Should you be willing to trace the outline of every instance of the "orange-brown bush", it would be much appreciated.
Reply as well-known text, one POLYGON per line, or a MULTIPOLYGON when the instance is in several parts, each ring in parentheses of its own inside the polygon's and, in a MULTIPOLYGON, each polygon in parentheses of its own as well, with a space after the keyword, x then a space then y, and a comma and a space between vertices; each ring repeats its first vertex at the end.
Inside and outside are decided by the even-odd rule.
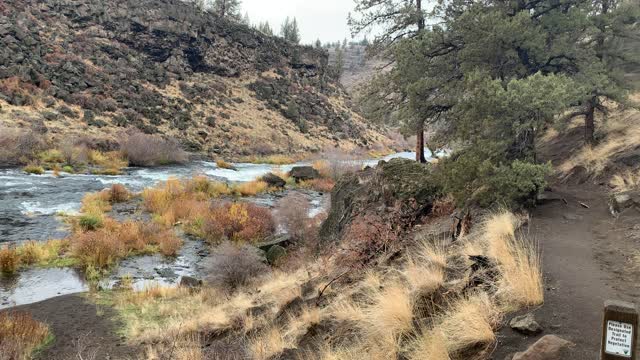
POLYGON ((183 243, 182 239, 175 235, 174 231, 164 231, 158 235, 160 253, 165 256, 169 256, 173 257, 176 256, 183 243))
POLYGON ((340 263, 347 264, 351 264, 355 266, 366 264, 377 255, 389 250, 393 244, 398 241, 399 235, 397 231, 392 228, 391 224, 381 216, 368 214, 354 219, 347 230, 343 238, 343 242, 346 246, 345 252, 341 256, 340 263))
POLYGON ((112 203, 119 203, 128 201, 130 197, 130 193, 129 192, 124 185, 120 184, 113 184, 109 190, 108 189, 109 197, 109 201, 112 203))
POLYGON ((433 216, 443 216, 452 214, 456 210, 455 199, 451 196, 445 196, 447 197, 440 198, 434 201, 432 211, 433 216))
POLYGON ((107 268, 126 255, 126 249, 123 242, 119 240, 116 233, 104 229, 98 231, 76 234, 72 241, 72 254, 79 260, 80 264, 86 268, 107 268))
POLYGON ((20 256, 15 248, 11 248, 7 246, 0 247, 0 272, 7 274, 11 274, 15 273, 18 269, 20 262, 20 256))
POLYGON ((330 178, 322 178, 318 179, 314 179, 303 182, 300 185, 301 187, 311 189, 323 193, 328 193, 332 191, 335 185, 335 181, 330 178))
POLYGON ((149 135, 138 132, 130 135, 120 143, 121 151, 125 154, 131 165, 136 166, 155 166, 179 163, 183 163, 187 161, 188 157, 186 153, 174 139, 164 139, 155 135, 149 135))
POLYGON ((225 240, 230 240, 238 242, 257 242, 274 233, 275 229, 275 224, 271 212, 267 209, 253 204, 235 202, 237 203, 226 203, 212 207, 203 224, 203 232, 209 242, 218 243, 225 240))
POLYGON ((119 260, 125 257, 141 253, 158 251, 167 256, 174 256, 182 245, 182 240, 176 236, 172 229, 166 229, 155 223, 144 223, 128 221, 121 224, 110 219, 106 219, 103 228, 90 232, 76 234, 71 238, 72 252, 83 267, 106 268, 114 264, 119 260))
POLYGON ((30 314, 23 312, 2 312, 0 315, 0 359, 6 359, 17 360, 30 359, 33 351, 47 340, 49 336, 49 328, 44 324, 34 320, 30 314))

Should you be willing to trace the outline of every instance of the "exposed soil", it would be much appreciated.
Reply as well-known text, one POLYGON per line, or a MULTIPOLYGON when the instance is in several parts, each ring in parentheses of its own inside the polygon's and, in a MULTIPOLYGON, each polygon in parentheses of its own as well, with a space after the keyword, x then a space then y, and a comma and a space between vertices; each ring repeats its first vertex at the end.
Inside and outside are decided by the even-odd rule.
POLYGON ((67 295, 28 305, 16 307, 11 310, 28 312, 37 320, 48 324, 55 337, 54 341, 38 355, 37 359, 50 360, 59 360, 78 359, 78 353, 85 359, 93 359, 92 354, 96 353, 95 360, 108 359, 112 360, 137 359, 141 349, 128 346, 116 333, 118 325, 114 318, 115 314, 113 309, 94 304, 81 295, 67 295))
MULTIPOLYGON (((573 359, 588 360, 599 358, 603 309, 604 302, 609 299, 622 300, 640 304, 640 268, 632 262, 632 255, 640 249, 640 212, 630 208, 616 218, 608 211, 609 189, 602 185, 596 185, 584 175, 565 183, 558 182, 552 186, 554 191, 562 199, 543 204, 532 211, 528 230, 529 236, 539 242, 542 253, 545 282, 545 304, 532 312, 545 329, 538 337, 527 337, 516 333, 507 325, 499 332, 497 348, 492 357, 500 360, 511 359, 511 353, 522 351, 546 334, 555 334, 576 343, 573 359)), ((581 141, 581 133, 576 130, 564 137, 546 145, 543 152, 549 154, 543 157, 558 165, 581 141)), ((505 319, 507 324, 511 317, 505 319)))

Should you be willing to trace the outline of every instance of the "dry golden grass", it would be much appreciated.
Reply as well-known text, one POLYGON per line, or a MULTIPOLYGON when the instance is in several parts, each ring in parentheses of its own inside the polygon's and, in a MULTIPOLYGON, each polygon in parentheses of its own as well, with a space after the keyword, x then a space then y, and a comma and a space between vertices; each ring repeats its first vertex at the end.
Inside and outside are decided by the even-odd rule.
POLYGON ((283 330, 276 327, 272 327, 261 334, 249 340, 248 350, 254 360, 267 360, 280 353, 285 349, 296 346, 284 336, 283 330))
POLYGON ((449 351, 448 353, 446 340, 442 332, 429 329, 421 329, 418 333, 410 342, 408 346, 408 360, 450 360, 449 351))
POLYGON ((50 335, 49 329, 46 325, 35 320, 28 313, 7 311, 0 313, 0 357, 4 359, 21 360, 31 359, 34 350, 48 340, 50 335))
POLYGON ((348 331, 355 336, 348 345, 337 345, 332 340, 318 343, 319 351, 309 356, 321 359, 385 359, 396 358, 442 360, 458 359, 469 350, 487 347, 495 343, 495 333, 505 312, 536 304, 542 294, 539 261, 535 249, 525 242, 516 241, 520 218, 504 211, 490 216, 478 230, 464 239, 465 243, 446 246, 442 243, 422 242, 408 253, 412 255, 400 266, 368 269, 363 275, 343 284, 335 283, 323 294, 327 307, 317 307, 310 303, 295 311, 276 317, 303 295, 302 285, 321 278, 319 286, 341 272, 331 260, 319 261, 293 271, 275 271, 256 282, 231 291, 207 287, 199 291, 177 288, 150 287, 141 292, 123 292, 115 295, 115 306, 120 311, 129 340, 134 343, 145 342, 167 344, 188 334, 227 331, 245 341, 245 351, 254 359, 270 359, 287 349, 294 348, 310 327, 328 320, 342 324, 329 338, 340 335, 342 331, 348 331), (496 295, 479 292, 453 298, 424 314, 420 304, 425 294, 446 285, 444 281, 449 260, 467 254, 488 255, 498 264, 499 276, 496 295), (248 310, 257 308, 262 310, 259 315, 248 310))
POLYGON ((412 329, 413 309, 413 300, 409 290, 399 284, 389 284, 384 288, 376 292, 372 299, 374 304, 364 309, 365 321, 363 330, 372 338, 381 339, 396 339, 400 336, 406 334, 412 329))
POLYGON ((488 295, 485 293, 479 293, 475 295, 460 299, 449 307, 450 308, 440 315, 440 321, 433 327, 443 336, 448 354, 453 354, 476 345, 491 345, 495 340, 494 328, 496 329, 501 319, 500 314, 488 295))
POLYGON ((502 305, 511 310, 515 310, 523 306, 533 306, 541 304, 544 300, 544 294, 541 264, 541 260, 537 246, 522 236, 516 236, 516 230, 519 226, 520 220, 512 213, 504 211, 490 216, 484 224, 484 237, 487 250, 487 255, 497 263, 500 273, 500 277, 498 281, 498 296, 502 305))
POLYGON ((587 145, 575 153, 567 160, 558 167, 562 173, 567 174, 576 166, 584 166, 592 175, 600 175, 610 162, 617 156, 631 150, 635 149, 640 143, 640 113, 636 110, 616 110, 606 120, 601 126, 600 131, 603 135, 603 139, 594 147, 587 145))
POLYGON ((216 159, 216 165, 218 168, 225 169, 235 170, 235 166, 234 166, 230 163, 229 163, 222 159, 218 159, 217 161, 216 159))
POLYGON ((3 274, 10 275, 15 273, 18 269, 20 265, 20 255, 16 248, 11 248, 8 246, 2 246, 0 249, 0 272, 3 274))
POLYGON ((162 343, 154 345, 148 345, 146 351, 146 360, 199 360, 204 359, 204 354, 202 348, 202 342, 196 335, 184 335, 176 338, 167 343, 162 343))
POLYGON ((109 212, 111 210, 111 206, 110 202, 111 196, 108 191, 102 191, 95 193, 89 193, 84 196, 82 200, 82 204, 81 211, 84 215, 89 215, 99 217, 103 217, 105 212, 109 212))
POLYGON ((258 180, 253 181, 241 183, 237 184, 232 187, 234 193, 244 197, 255 196, 258 194, 264 193, 269 190, 269 186, 266 182, 258 180))
POLYGON ((632 171, 628 170, 618 174, 614 175, 610 181, 610 184, 613 189, 613 193, 620 193, 635 190, 640 187, 640 171, 632 171))

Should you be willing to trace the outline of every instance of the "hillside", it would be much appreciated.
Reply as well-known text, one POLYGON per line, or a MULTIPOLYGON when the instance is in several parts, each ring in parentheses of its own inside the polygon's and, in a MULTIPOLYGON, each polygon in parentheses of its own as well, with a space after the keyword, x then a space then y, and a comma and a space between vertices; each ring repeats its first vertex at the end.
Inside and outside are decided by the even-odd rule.
MULTIPOLYGON (((359 87, 364 85, 370 81, 384 62, 378 59, 371 59, 367 57, 367 51, 366 46, 352 43, 347 46, 343 51, 344 57, 343 72, 340 81, 341 83, 349 93, 354 93, 359 87)), ((332 47, 328 49, 329 53, 329 64, 335 64, 336 58, 336 49, 332 47)))
POLYGON ((230 156, 257 154, 316 151, 328 146, 351 148, 383 142, 383 137, 367 125, 345 105, 346 94, 325 75, 329 58, 325 51, 292 45, 239 24, 229 22, 198 10, 177 0, 121 0, 105 2, 96 0, 65 0, 57 1, 9 0, 0 4, 0 123, 6 127, 34 128, 55 140, 72 135, 88 135, 105 140, 106 144, 115 143, 124 128, 136 127, 146 133, 156 133, 177 138, 189 151, 230 156))

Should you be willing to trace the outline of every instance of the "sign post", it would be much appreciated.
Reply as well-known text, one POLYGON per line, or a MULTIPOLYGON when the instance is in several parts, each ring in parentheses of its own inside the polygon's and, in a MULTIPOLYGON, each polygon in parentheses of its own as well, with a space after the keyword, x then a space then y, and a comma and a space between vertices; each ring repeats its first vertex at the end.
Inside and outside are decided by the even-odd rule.
POLYGON ((603 331, 600 360, 638 360, 636 352, 638 335, 638 311, 634 304, 626 302, 609 300, 605 302, 603 326, 603 331))

